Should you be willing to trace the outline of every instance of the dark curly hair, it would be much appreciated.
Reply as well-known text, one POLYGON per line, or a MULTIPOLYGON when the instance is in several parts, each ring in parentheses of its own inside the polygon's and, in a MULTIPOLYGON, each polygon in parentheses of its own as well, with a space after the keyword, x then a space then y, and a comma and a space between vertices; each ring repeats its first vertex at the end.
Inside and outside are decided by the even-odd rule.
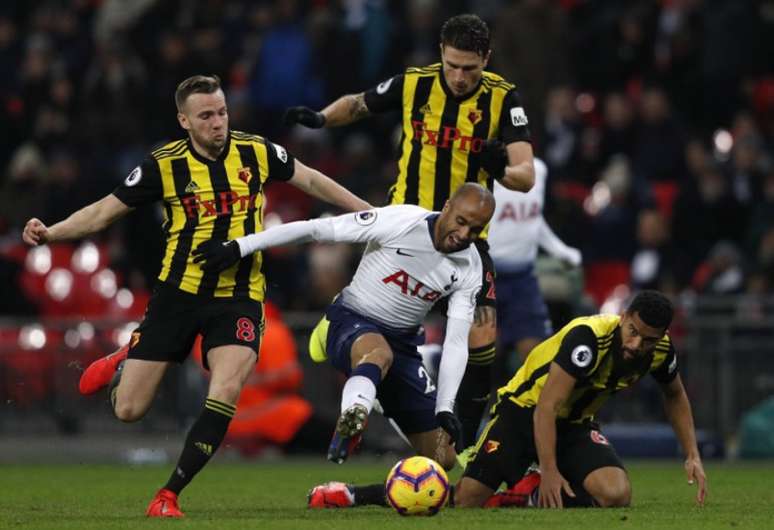
POLYGON ((637 313, 640 319, 647 325, 653 328, 662 329, 667 329, 671 323, 674 312, 673 306, 670 300, 660 292, 652 290, 645 290, 638 293, 627 308, 627 313, 632 314, 637 313))
POLYGON ((464 51, 471 51, 476 53, 483 58, 486 56, 490 48, 490 35, 488 26, 481 18, 474 14, 461 14, 448 19, 443 25, 441 31, 441 42, 442 46, 449 46, 464 51))

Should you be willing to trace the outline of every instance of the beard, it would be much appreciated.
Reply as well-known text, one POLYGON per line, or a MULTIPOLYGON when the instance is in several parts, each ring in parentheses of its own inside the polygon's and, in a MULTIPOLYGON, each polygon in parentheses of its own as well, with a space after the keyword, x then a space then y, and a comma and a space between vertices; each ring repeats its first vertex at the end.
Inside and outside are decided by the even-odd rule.
POLYGON ((208 138, 192 133, 192 137, 196 142, 198 144, 209 153, 215 155, 220 154, 224 147, 228 136, 227 131, 222 138, 217 138, 214 136, 208 138))

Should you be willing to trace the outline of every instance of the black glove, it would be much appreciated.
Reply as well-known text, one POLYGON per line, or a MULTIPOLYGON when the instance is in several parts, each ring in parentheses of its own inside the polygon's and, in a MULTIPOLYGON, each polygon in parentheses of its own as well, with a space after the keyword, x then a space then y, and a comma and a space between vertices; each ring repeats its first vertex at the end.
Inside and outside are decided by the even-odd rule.
POLYGON ((310 128, 321 128, 325 125, 326 119, 324 115, 309 108, 304 106, 296 106, 286 109, 283 120, 284 120, 285 125, 290 126, 297 123, 310 128))
POLYGON ((457 416, 448 411, 442 411, 436 414, 436 418, 442 429, 451 436, 451 442, 458 453, 464 449, 463 444, 463 439, 462 424, 457 416))
POLYGON ((200 268, 206 272, 220 272, 236 264, 241 258, 241 254, 239 246, 235 240, 225 241, 208 240, 203 242, 193 251, 193 263, 201 263, 200 268))
POLYGON ((504 177, 506 167, 508 162, 508 158, 505 145, 500 139, 489 139, 484 142, 480 155, 480 162, 481 166, 489 175, 498 180, 504 177))

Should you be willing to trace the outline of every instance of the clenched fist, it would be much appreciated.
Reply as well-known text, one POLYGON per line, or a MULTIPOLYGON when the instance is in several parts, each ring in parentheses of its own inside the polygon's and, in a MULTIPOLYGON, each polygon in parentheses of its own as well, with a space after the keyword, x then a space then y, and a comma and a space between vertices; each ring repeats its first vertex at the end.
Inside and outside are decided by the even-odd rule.
POLYGON ((36 218, 32 218, 25 225, 22 236, 24 242, 29 245, 35 246, 44 244, 48 242, 48 229, 45 224, 36 218))

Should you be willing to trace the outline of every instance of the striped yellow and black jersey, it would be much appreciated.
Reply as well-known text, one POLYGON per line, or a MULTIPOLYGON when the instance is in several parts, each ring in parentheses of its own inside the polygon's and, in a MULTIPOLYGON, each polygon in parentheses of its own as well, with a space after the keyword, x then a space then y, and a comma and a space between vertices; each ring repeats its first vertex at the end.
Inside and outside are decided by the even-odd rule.
POLYGON ((131 207, 159 200, 163 201, 165 217, 163 228, 166 239, 159 279, 186 292, 209 297, 248 298, 259 301, 264 299, 265 281, 262 272, 262 256, 259 251, 241 260, 234 266, 220 273, 204 273, 198 264, 193 263, 191 251, 208 238, 225 241, 262 230, 263 185, 269 179, 287 181, 294 175, 294 159, 284 148, 261 137, 231 130, 224 149, 218 160, 210 160, 197 153, 188 139, 168 143, 153 151, 125 180, 113 193, 119 200, 131 207))
POLYGON ((499 401, 508 399, 525 408, 535 407, 548 375, 551 363, 555 362, 576 379, 575 387, 557 415, 559 419, 578 423, 590 420, 611 395, 632 385, 648 372, 659 382, 666 384, 673 380, 678 372, 677 357, 670 337, 666 333, 650 354, 630 361, 624 359, 621 348, 620 315, 596 315, 574 319, 559 331, 533 349, 522 366, 508 384, 498 390, 499 401))
POLYGON ((476 89, 466 96, 455 97, 448 88, 442 72, 442 67, 440 63, 422 68, 408 68, 404 73, 387 80, 365 93, 365 102, 370 112, 376 113, 402 109, 402 132, 399 146, 397 182, 390 189, 389 204, 415 204, 434 211, 439 211, 453 192, 465 182, 477 182, 491 190, 493 180, 481 167, 479 157, 486 139, 499 138, 506 144, 530 140, 527 116, 515 87, 496 74, 485 71, 476 89))

